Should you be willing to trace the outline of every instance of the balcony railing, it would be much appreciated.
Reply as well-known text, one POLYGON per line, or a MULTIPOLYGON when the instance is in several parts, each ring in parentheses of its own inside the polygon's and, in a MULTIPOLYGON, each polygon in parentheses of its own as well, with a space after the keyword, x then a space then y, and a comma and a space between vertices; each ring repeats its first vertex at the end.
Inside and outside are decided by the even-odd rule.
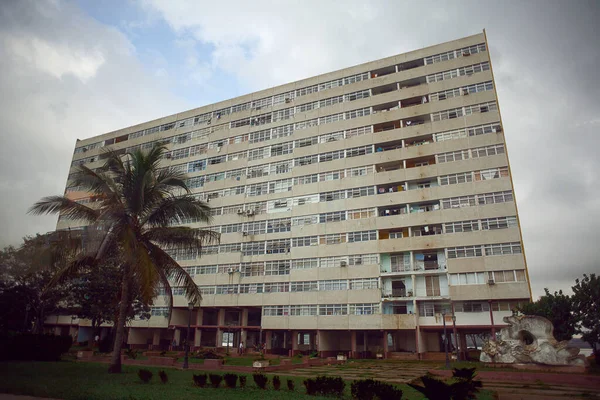
POLYGON ((388 290, 383 290, 382 295, 383 293, 383 297, 411 297, 414 295, 413 294, 412 290, 402 289, 390 289, 392 290, 386 289, 388 290))

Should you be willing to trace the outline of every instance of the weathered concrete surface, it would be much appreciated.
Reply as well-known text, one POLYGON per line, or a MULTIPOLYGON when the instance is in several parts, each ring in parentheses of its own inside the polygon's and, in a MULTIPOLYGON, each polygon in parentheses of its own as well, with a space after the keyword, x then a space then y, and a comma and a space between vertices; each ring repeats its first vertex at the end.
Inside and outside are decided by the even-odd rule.
POLYGON ((486 342, 482 349, 480 360, 487 363, 524 364, 531 363, 547 365, 567 365, 584 366, 588 363, 584 355, 579 355, 579 348, 568 346, 568 341, 559 342, 554 338, 553 333, 554 328, 551 322, 545 318, 536 316, 518 316, 514 315, 502 318, 509 326, 501 330, 501 339, 496 341, 491 340, 486 342))

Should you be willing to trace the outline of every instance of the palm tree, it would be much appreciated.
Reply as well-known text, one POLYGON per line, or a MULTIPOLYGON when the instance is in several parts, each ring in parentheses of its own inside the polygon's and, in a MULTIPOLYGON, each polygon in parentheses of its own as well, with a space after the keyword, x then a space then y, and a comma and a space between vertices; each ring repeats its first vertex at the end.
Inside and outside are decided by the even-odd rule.
POLYGON ((209 206, 191 196, 185 181, 185 174, 172 168, 158 168, 166 150, 164 146, 156 146, 146 153, 139 150, 122 155, 110 150, 104 153, 105 164, 95 171, 80 165, 73 176, 72 184, 89 192, 94 202, 89 206, 77 202, 65 196, 50 196, 42 199, 31 207, 29 212, 35 214, 59 213, 65 217, 82 221, 86 225, 84 250, 56 275, 53 283, 59 283, 75 275, 79 270, 91 267, 101 268, 102 263, 108 260, 117 260, 121 272, 120 299, 113 352, 109 372, 121 372, 120 356, 127 315, 131 305, 132 293, 136 293, 149 305, 162 286, 166 289, 168 305, 172 305, 171 285, 183 287, 189 303, 198 304, 201 300, 200 291, 188 273, 169 255, 168 250, 190 251, 199 254, 203 244, 219 242, 219 235, 212 231, 174 225, 190 218, 208 224, 211 219, 209 206))

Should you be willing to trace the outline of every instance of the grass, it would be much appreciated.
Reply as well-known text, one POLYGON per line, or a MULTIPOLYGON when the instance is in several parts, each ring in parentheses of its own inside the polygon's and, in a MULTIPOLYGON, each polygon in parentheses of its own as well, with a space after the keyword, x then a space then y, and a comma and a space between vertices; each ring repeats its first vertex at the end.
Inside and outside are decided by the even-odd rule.
MULTIPOLYGON (((61 362, 0 362, 0 393, 6 393, 73 400, 87 399, 91 400, 110 399, 121 399, 125 400, 144 399, 153 400, 191 397, 201 399, 241 399, 248 400, 291 399, 323 399, 318 397, 306 396, 302 382, 304 377, 288 377, 280 374, 284 388, 288 378, 294 381, 296 388, 292 394, 286 390, 274 391, 269 383, 270 390, 261 390, 257 388, 249 374, 246 389, 206 388, 197 388, 192 385, 192 374, 201 372, 154 367, 143 367, 152 371, 154 375, 149 385, 142 383, 137 376, 138 366, 124 366, 124 374, 107 374, 107 364, 63 361, 61 362), (167 372, 169 380, 168 384, 161 384, 157 372, 162 369, 167 372)), ((421 400, 422 396, 406 385, 398 385, 405 393, 403 400, 421 400)), ((490 400, 494 398, 493 393, 485 390, 478 398, 482 400, 490 400)), ((347 381, 345 398, 350 399, 350 383, 347 381)), ((227 371, 218 371, 220 375, 227 371)), ((273 374, 269 374, 271 380, 273 374)))

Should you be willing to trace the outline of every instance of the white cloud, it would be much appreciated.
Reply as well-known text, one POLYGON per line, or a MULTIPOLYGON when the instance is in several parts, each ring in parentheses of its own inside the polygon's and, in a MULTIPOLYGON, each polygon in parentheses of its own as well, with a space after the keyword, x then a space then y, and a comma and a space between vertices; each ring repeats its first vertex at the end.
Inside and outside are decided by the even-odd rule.
POLYGON ((89 79, 94 77, 99 69, 105 61, 103 54, 98 50, 87 51, 82 49, 72 49, 67 45, 50 43, 47 41, 37 37, 22 37, 8 36, 4 38, 4 45, 15 57, 19 57, 28 63, 32 64, 38 69, 55 77, 60 79, 65 75, 70 74, 76 77, 85 83, 89 79))

